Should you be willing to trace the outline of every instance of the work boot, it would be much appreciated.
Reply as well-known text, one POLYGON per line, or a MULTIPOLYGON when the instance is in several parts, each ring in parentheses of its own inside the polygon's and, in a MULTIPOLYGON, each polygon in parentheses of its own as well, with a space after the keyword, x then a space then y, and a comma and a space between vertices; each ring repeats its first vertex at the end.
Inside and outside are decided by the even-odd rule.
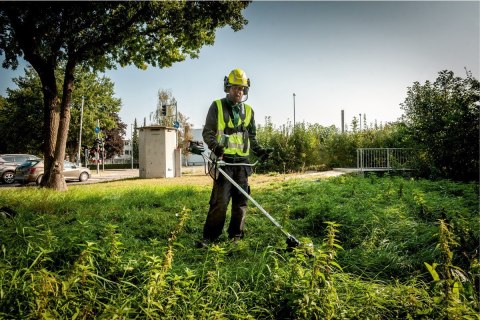
POLYGON ((230 237, 230 239, 235 245, 238 244, 239 241, 243 239, 243 236, 239 235, 232 237, 230 237))
POLYGON ((212 242, 208 239, 204 239, 200 240, 197 240, 195 241, 197 249, 198 248, 204 248, 208 247, 208 245, 212 242))

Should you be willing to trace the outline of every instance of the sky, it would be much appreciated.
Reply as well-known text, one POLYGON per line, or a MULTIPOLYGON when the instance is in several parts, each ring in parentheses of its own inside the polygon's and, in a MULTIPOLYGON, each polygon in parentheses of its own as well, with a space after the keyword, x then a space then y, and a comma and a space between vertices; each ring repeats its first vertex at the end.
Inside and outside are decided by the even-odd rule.
MULTIPOLYGON (((243 12, 249 22, 242 30, 235 32, 228 27, 217 30, 215 45, 201 48, 199 59, 188 59, 165 69, 149 67, 146 71, 133 67, 119 68, 105 73, 115 84, 116 97, 122 99, 121 120, 128 125, 127 138, 135 118, 140 127, 145 119, 149 126, 151 112, 155 111, 157 104, 157 92, 162 89, 170 90, 178 103, 178 111, 187 116, 195 128, 202 128, 209 107, 213 100, 224 97, 223 79, 232 69, 242 68, 250 78, 251 86, 247 102, 254 108, 256 124, 263 124, 268 116, 276 127, 293 121, 294 115, 296 122, 315 123, 325 126, 341 127, 341 110, 345 111, 345 123, 350 124, 354 116, 365 115, 368 124, 396 121, 403 114, 400 104, 405 100, 408 88, 415 82, 434 81, 441 70, 452 70, 457 76, 466 77, 465 67, 478 79, 480 66, 480 2, 436 1, 382 1, 332 1, 254 1, 243 12)), ((15 88, 9 79, 24 73, 20 67, 16 72, 1 71, 0 94, 4 96, 6 87, 15 88)))

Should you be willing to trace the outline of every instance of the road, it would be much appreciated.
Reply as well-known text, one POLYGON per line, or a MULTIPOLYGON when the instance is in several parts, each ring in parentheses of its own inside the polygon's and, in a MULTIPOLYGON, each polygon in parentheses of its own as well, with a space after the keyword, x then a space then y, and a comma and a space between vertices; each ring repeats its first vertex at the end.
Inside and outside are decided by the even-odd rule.
MULTIPOLYGON (((139 169, 111 169, 109 170, 103 170, 105 171, 100 170, 98 174, 96 170, 91 170, 91 175, 89 179, 85 182, 73 181, 67 181, 67 185, 74 185, 95 183, 108 181, 119 180, 130 178, 139 178, 139 169)), ((18 183, 14 183, 12 184, 0 184, 0 188, 11 187, 23 187, 25 186, 18 183)), ((36 186, 36 183, 31 183, 26 186, 36 186)))

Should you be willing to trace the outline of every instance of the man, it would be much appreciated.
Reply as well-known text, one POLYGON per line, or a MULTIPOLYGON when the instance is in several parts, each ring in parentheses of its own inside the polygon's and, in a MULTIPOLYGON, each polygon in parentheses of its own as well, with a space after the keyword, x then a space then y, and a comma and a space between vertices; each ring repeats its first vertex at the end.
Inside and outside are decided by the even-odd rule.
MULTIPOLYGON (((248 105, 244 103, 247 99, 250 86, 250 81, 243 70, 234 68, 224 80, 224 89, 226 97, 213 102, 208 111, 204 128, 202 133, 203 139, 215 156, 227 163, 248 164, 248 158, 251 149, 258 156, 265 160, 271 151, 261 148, 256 139, 256 129, 253 109, 248 105)), ((228 237, 235 241, 244 237, 244 224, 247 207, 247 198, 230 183, 221 173, 214 182, 210 200, 210 208, 205 222, 202 241, 198 243, 201 248, 216 240, 222 233, 226 218, 227 207, 231 197, 232 201, 231 218, 228 230, 228 237)), ((239 185, 248 193, 249 192, 248 177, 252 171, 251 167, 240 165, 230 166, 226 165, 221 168, 239 185)))

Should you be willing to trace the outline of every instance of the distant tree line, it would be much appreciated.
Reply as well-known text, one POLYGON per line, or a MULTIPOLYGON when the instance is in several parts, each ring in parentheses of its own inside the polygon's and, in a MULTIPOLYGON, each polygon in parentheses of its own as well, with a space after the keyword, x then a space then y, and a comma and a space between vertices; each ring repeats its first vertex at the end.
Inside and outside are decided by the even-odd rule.
POLYGON ((480 89, 479 82, 468 70, 466 78, 456 77, 452 71, 441 71, 433 83, 428 81, 423 85, 417 82, 407 89, 407 96, 401 106, 405 113, 398 121, 379 126, 375 125, 366 126, 363 130, 358 130, 358 119, 353 119, 350 131, 343 133, 334 126, 324 127, 317 124, 297 123, 295 127, 291 124, 275 127, 267 117, 264 125, 259 126, 257 136, 260 143, 275 148, 270 160, 258 167, 258 171, 270 171, 285 172, 326 169, 337 167, 356 167, 356 148, 414 148, 417 156, 414 168, 419 176, 430 178, 444 178, 462 181, 477 181, 479 176, 478 162, 479 154, 479 128, 480 89))

